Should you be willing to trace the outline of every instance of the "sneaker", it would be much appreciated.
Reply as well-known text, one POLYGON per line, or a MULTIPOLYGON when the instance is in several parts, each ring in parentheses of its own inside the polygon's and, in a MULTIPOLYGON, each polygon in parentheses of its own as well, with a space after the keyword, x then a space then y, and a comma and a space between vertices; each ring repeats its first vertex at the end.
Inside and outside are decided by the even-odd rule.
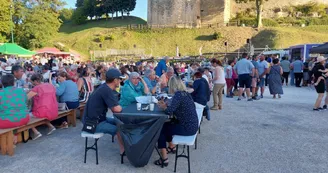
POLYGON ((32 140, 35 140, 43 136, 41 135, 43 134, 39 133, 35 135, 32 140))
POLYGON ((237 101, 241 101, 241 98, 238 98, 237 101))
POLYGON ((325 105, 321 108, 325 110, 327 109, 327 105, 325 105))
POLYGON ((251 98, 254 100, 259 100, 259 98, 255 96, 251 98))
POLYGON ((313 111, 322 111, 318 108, 313 108, 313 111))
POLYGON ((214 107, 214 106, 209 109, 211 110, 218 110, 218 107, 214 107))
POLYGON ((260 98, 263 98, 263 95, 261 95, 260 98))
POLYGON ((253 99, 251 98, 246 101, 253 101, 253 99))
POLYGON ((47 135, 51 135, 56 129, 54 126, 53 128, 51 128, 47 134, 47 135))

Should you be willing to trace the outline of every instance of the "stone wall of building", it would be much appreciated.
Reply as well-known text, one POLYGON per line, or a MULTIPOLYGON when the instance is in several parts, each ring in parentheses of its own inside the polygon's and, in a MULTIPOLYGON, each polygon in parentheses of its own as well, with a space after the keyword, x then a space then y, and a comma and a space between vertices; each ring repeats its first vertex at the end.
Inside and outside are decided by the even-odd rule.
POLYGON ((202 0, 149 0, 148 3, 148 19, 147 21, 149 25, 163 27, 196 27, 199 22, 200 16, 200 1, 202 0))
MULTIPOLYGON (((275 9, 279 8, 282 9, 283 7, 295 5, 305 4, 310 2, 314 2, 326 4, 328 5, 328 0, 269 0, 264 3, 263 13, 263 17, 266 18, 279 17, 280 14, 275 12, 275 9)), ((233 4, 232 7, 232 14, 234 17, 236 13, 240 11, 246 10, 248 8, 254 8, 255 10, 255 3, 243 4, 245 3, 237 4, 236 4, 234 0, 232 0, 231 3, 233 4)))
MULTIPOLYGON (((225 17, 225 12, 229 11, 231 10, 224 10, 227 8, 228 2, 226 5, 225 0, 201 0, 201 20, 202 24, 215 24, 217 23, 221 25, 224 25, 225 17)), ((230 16, 230 11, 229 14, 230 16)))

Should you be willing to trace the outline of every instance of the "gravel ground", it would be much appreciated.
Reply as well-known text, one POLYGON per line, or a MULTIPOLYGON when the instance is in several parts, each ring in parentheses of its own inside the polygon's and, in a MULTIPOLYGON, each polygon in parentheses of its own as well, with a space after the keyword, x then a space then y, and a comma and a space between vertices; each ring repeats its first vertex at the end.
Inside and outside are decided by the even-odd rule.
MULTIPOLYGON (((272 99, 267 88, 265 98, 258 101, 248 102, 246 100, 236 101, 236 98, 232 99, 224 98, 223 111, 212 111, 212 120, 203 122, 198 140, 198 150, 191 149, 191 172, 218 173, 236 173, 240 172, 259 173, 267 172, 278 173, 282 172, 305 173, 328 173, 328 137, 327 132, 328 117, 326 111, 318 112, 311 111, 316 97, 315 91, 304 88, 284 87, 285 94, 282 99, 272 99)), ((84 139, 80 137, 81 123, 76 127, 63 130, 57 130, 50 136, 45 136, 35 141, 30 141, 25 144, 17 144, 14 157, 0 156, 0 173, 32 172, 53 173, 78 172, 82 173, 95 172, 99 173, 106 172, 143 173, 147 172, 168 173, 174 172, 174 155, 169 156, 170 162, 169 166, 163 169, 152 164, 158 157, 155 151, 148 165, 142 168, 134 168, 126 158, 124 166, 120 164, 119 150, 116 143, 111 143, 111 136, 106 136, 100 139, 98 144, 99 150, 99 165, 95 165, 95 154, 90 150, 86 164, 83 163, 84 149, 84 139)), ((186 159, 180 159, 177 171, 182 173, 187 172, 187 164, 186 159)))

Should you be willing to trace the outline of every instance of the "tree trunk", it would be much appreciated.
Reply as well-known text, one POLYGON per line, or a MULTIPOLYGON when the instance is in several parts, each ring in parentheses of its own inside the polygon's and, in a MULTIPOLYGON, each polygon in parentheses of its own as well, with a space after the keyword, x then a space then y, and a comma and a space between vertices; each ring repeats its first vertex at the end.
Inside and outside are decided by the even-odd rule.
POLYGON ((114 12, 112 12, 112 21, 114 18, 114 12))
POLYGON ((124 14, 122 10, 121 12, 122 20, 124 18, 123 15, 124 14))
POLYGON ((262 20, 262 14, 263 6, 263 2, 260 2, 263 0, 256 0, 257 15, 257 28, 259 28, 263 27, 262 20))
POLYGON ((118 17, 118 11, 116 11, 116 17, 118 17))

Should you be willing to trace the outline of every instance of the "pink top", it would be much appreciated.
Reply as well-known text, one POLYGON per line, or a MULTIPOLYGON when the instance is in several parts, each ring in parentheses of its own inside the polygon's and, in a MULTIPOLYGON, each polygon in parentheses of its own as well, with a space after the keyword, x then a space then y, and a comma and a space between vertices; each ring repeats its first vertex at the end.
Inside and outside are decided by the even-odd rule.
POLYGON ((30 91, 32 91, 38 94, 37 95, 33 97, 33 103, 32 114, 36 117, 41 118, 45 118, 49 120, 51 120, 55 119, 58 115, 58 105, 56 97, 56 90, 54 86, 48 83, 44 83, 36 86, 30 91))

